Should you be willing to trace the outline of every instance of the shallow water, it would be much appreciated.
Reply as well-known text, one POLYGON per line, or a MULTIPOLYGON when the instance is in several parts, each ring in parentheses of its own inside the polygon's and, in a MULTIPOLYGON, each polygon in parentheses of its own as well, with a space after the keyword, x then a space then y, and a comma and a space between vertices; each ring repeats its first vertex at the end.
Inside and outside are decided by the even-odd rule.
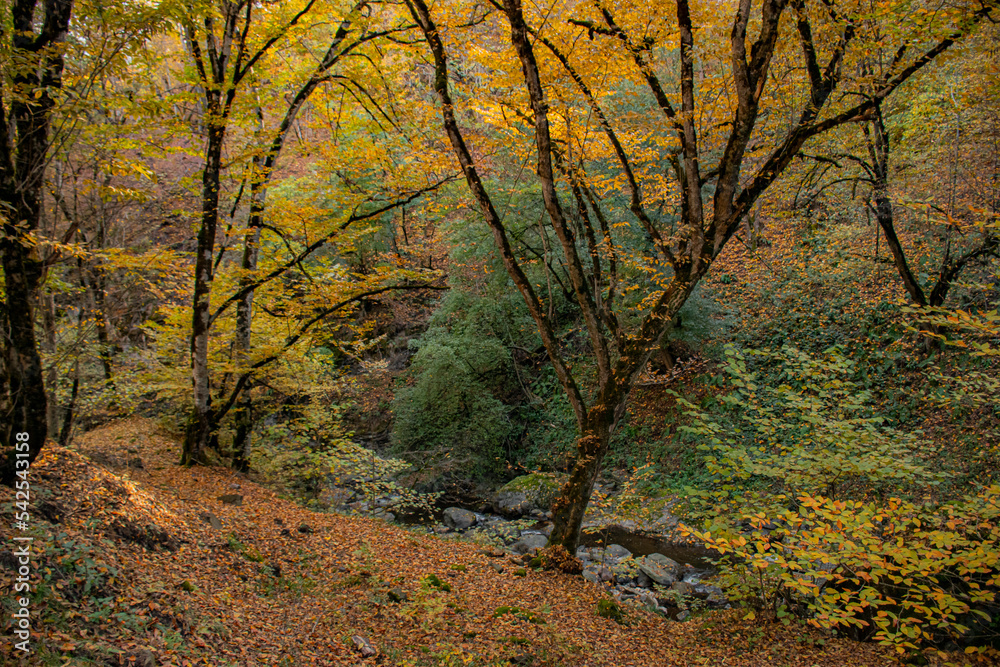
POLYGON ((581 545, 586 546, 604 546, 614 544, 620 545, 632 552, 635 557, 644 556, 654 553, 659 553, 682 564, 688 564, 699 570, 711 571, 716 568, 707 560, 713 557, 713 552, 701 547, 670 543, 656 537, 633 532, 618 526, 614 526, 591 533, 584 532, 581 536, 581 545))

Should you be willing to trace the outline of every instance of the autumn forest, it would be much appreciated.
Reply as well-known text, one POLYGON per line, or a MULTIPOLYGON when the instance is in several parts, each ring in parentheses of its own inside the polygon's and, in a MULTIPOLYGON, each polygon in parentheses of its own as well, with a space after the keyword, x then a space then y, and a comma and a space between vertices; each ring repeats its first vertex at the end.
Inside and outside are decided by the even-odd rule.
POLYGON ((0 0, 0 414, 2 664, 61 665, 263 665, 552 666, 993 664, 1000 656, 1000 16, 996 0, 347 0, 0 0))

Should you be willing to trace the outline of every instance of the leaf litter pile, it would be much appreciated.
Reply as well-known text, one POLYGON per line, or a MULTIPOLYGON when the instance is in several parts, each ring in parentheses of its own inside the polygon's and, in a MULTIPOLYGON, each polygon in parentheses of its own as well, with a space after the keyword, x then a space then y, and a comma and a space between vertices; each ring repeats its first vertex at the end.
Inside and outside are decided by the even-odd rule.
MULTIPOLYGON (((606 591, 578 576, 526 568, 498 548, 411 532, 380 520, 309 511, 225 468, 178 467, 179 443, 148 420, 135 418, 108 425, 79 438, 73 451, 49 445, 31 468, 33 557, 32 656, 27 664, 80 665, 495 665, 632 666, 711 665, 826 666, 895 664, 881 647, 824 636, 802 626, 745 620, 739 611, 708 612, 681 624, 625 604, 621 620, 597 611, 608 608, 606 591)), ((7 605, 16 567, 7 548, 0 559, 0 582, 7 605)), ((3 489, 3 542, 10 545, 12 491, 3 489)), ((5 606, 2 660, 13 655, 10 614, 5 606)))

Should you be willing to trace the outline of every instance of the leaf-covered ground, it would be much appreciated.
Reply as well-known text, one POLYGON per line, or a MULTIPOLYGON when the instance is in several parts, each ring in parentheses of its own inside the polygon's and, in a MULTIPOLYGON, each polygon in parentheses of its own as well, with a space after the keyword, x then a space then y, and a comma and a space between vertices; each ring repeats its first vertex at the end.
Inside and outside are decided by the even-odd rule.
MULTIPOLYGON (((826 666, 895 664, 888 653, 876 646, 827 637, 802 627, 743 620, 737 612, 711 612, 679 624, 627 606, 624 625, 596 614, 603 590, 577 576, 523 569, 502 552, 487 546, 417 534, 381 521, 309 511, 225 468, 182 468, 177 465, 180 444, 149 421, 136 418, 110 425, 81 437, 72 451, 49 446, 31 469, 35 585, 44 595, 32 604, 35 652, 26 664, 81 665, 498 665, 631 666, 708 665, 826 666), (222 503, 220 495, 242 495, 241 505, 222 503)), ((12 492, 2 491, 4 546, 9 554, 12 492)), ((5 603, 13 586, 12 564, 5 552, 0 569, 5 603)), ((9 614, 4 612, 3 658, 13 655, 9 614)))

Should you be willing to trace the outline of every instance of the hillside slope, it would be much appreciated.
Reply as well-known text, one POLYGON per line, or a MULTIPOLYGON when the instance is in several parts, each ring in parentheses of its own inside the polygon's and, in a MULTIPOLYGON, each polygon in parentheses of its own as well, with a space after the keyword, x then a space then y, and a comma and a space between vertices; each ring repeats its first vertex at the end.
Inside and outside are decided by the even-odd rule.
MULTIPOLYGON (((790 627, 744 620, 736 612, 713 612, 679 624, 627 606, 624 625, 596 614, 603 590, 577 576, 523 569, 493 547, 421 535, 380 521, 307 511, 225 468, 179 468, 179 444, 149 421, 136 418, 112 424, 79 438, 74 452, 51 445, 31 468, 33 549, 32 654, 23 664, 80 665, 554 665, 575 666, 762 665, 884 665, 893 663, 879 647, 825 637, 796 624, 790 627)), ((2 490, 4 544, 11 545, 12 491, 2 490)), ((3 591, 13 590, 14 563, 5 547, 0 578, 3 591)), ((3 657, 13 656, 10 610, 4 610, 3 657)))

